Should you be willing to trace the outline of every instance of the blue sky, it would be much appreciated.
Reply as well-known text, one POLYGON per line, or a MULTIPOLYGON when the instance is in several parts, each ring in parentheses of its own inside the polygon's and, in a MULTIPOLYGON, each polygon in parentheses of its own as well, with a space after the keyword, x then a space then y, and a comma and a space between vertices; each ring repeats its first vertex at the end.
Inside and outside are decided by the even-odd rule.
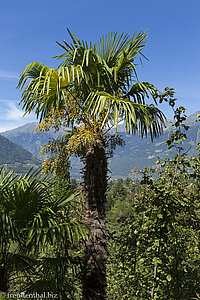
MULTIPOLYGON (((141 1, 115 0, 87 0, 83 1, 53 0, 8 0, 1 3, 0 18, 0 132, 10 129, 35 120, 34 114, 22 118, 23 113, 18 105, 21 93, 16 88, 18 81, 19 75, 27 64, 34 61, 42 62, 47 65, 53 67, 57 67, 57 61, 50 58, 63 52, 55 41, 69 40, 66 29, 67 26, 75 35, 82 39, 95 41, 101 36, 112 31, 120 31, 131 34, 136 32, 148 30, 148 40, 143 53, 148 57, 149 61, 144 61, 143 67, 138 67, 138 73, 140 81, 149 81, 161 90, 166 86, 173 87, 176 91, 176 96, 178 100, 178 104, 186 107, 189 115, 200 109, 199 103, 200 99, 200 20, 200 0, 145 0, 141 1)), ((171 114, 166 106, 160 106, 169 118, 171 114)))

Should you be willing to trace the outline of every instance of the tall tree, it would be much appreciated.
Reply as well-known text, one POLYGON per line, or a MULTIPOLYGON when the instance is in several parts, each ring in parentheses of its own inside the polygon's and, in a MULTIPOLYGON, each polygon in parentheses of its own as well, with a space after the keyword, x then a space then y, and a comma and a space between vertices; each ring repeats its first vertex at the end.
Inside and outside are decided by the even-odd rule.
MULTIPOLYGON (((106 275, 105 264, 107 257, 105 224, 104 220, 105 212, 105 195, 107 184, 108 154, 119 141, 117 138, 118 122, 125 121, 127 132, 131 134, 138 132, 142 137, 149 132, 152 139, 161 133, 165 119, 163 114, 155 105, 146 105, 146 98, 152 97, 155 103, 159 93, 152 84, 145 82, 139 82, 136 72, 136 59, 141 58, 147 36, 146 32, 140 32, 137 36, 114 32, 103 37, 96 43, 81 41, 69 32, 72 42, 70 44, 63 40, 63 44, 58 43, 64 50, 64 54, 56 58, 64 59, 56 70, 36 62, 29 64, 23 71, 18 85, 23 90, 21 102, 26 113, 34 111, 43 123, 41 130, 48 129, 52 126, 56 129, 62 126, 70 127, 71 131, 63 136, 59 142, 54 142, 47 146, 44 151, 56 151, 59 157, 60 149, 65 149, 69 155, 75 155, 80 156, 84 163, 83 177, 84 181, 85 206, 86 210, 85 219, 94 238, 89 238, 85 245, 83 260, 84 264, 83 279, 83 299, 106 299, 106 275), (113 126, 116 130, 116 134, 109 133, 113 126)), ((49 162, 55 164, 55 158, 49 162)), ((60 158, 56 162, 60 163, 60 158)))

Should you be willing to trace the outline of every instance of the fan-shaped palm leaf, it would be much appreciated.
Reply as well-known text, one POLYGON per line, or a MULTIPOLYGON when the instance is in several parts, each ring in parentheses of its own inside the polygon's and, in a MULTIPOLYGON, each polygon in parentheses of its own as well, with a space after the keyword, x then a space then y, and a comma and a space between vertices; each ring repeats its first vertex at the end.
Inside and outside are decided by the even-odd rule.
MULTIPOLYGON (((132 133, 138 130, 141 135, 146 134, 149 130, 152 138, 161 132, 165 119, 163 114, 153 106, 145 106, 145 97, 151 96, 155 101, 155 95, 158 96, 159 92, 152 84, 137 82, 136 70, 134 61, 137 56, 141 54, 148 34, 140 32, 135 38, 128 35, 113 33, 108 35, 95 44, 90 43, 89 45, 85 42, 81 41, 69 32, 73 43, 69 44, 64 41, 64 45, 60 45, 67 52, 59 58, 67 57, 59 68, 56 70, 37 63, 33 63, 27 66, 21 75, 19 83, 19 87, 23 88, 29 78, 31 81, 24 89, 21 102, 26 113, 34 110, 41 119, 45 117, 53 109, 62 109, 64 103, 69 100, 70 94, 79 101, 83 111, 88 109, 88 104, 90 113, 95 116, 99 114, 107 103, 106 98, 111 100, 110 110, 111 114, 114 112, 116 126, 119 119, 124 118, 128 132, 132 133), (107 93, 107 98, 103 97, 103 93, 107 93), (139 120, 140 125, 136 124, 139 120)), ((110 118, 109 110, 104 117, 102 125, 106 125, 110 118)))
MULTIPOLYGON (((35 255, 44 251, 49 244, 56 249, 69 249, 71 244, 76 240, 82 239, 86 239, 86 227, 81 223, 75 220, 70 221, 65 213, 65 207, 69 206, 75 196, 71 190, 65 194, 58 196, 52 187, 52 180, 49 178, 45 180, 43 175, 39 174, 39 170, 31 171, 23 177, 15 176, 13 172, 4 173, 4 169, 1 170, 0 189, 0 265, 3 269, 5 274, 5 291, 8 286, 7 281, 11 280, 16 272, 21 272, 26 276, 28 272, 35 268, 33 260, 28 255, 34 253, 35 255)), ((2 288, 0 283, 0 289, 2 288)))

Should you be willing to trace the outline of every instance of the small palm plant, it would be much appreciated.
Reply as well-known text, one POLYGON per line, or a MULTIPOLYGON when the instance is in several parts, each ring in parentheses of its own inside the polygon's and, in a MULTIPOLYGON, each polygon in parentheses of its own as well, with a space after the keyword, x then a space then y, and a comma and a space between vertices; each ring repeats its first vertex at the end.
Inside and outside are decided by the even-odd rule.
POLYGON ((72 275, 72 271, 78 263, 78 260, 72 258, 70 254, 73 243, 81 238, 85 239, 86 235, 85 230, 83 225, 74 219, 72 221, 66 211, 69 209, 70 202, 75 196, 72 191, 68 190, 68 192, 59 196, 52 186, 52 179, 40 175, 39 171, 31 171, 23 177, 16 176, 12 171, 5 173, 3 167, 0 172, 0 277, 0 291, 7 292, 11 289, 11 283, 15 288, 14 292, 19 291, 54 291, 62 299, 63 290, 60 282, 65 282, 65 295, 72 293, 70 287, 67 291, 67 285, 70 281, 66 277, 66 270, 72 275), (48 276, 44 275, 48 270, 48 276), (40 290, 38 284, 40 281, 40 290), (26 280, 28 284, 25 284, 26 280))

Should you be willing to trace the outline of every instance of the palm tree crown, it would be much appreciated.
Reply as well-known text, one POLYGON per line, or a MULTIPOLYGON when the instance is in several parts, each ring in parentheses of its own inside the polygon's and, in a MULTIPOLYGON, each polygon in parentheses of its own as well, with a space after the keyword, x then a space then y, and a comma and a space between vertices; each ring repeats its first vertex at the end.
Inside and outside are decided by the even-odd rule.
POLYGON ((148 34, 140 32, 137 36, 130 37, 128 34, 118 34, 115 32, 101 38, 98 42, 94 44, 81 41, 69 32, 72 39, 72 43, 67 43, 63 40, 63 44, 58 43, 66 52, 62 55, 56 57, 64 60, 56 70, 39 63, 32 63, 27 66, 22 73, 19 83, 19 87, 24 88, 21 102, 26 113, 34 110, 39 118, 42 120, 53 110, 57 109, 67 111, 65 115, 65 121, 68 126, 83 123, 89 125, 96 122, 102 129, 111 123, 117 127, 119 121, 125 120, 126 124, 126 129, 128 133, 138 132, 143 136, 150 132, 152 139, 160 134, 165 120, 163 113, 153 105, 145 105, 145 98, 152 96, 155 102, 159 92, 152 84, 145 82, 139 82, 137 77, 135 60, 139 56, 143 56, 142 51, 145 47, 144 43, 148 34), (87 113, 91 118, 87 118, 79 117, 87 113), (24 89, 27 80, 31 80, 28 84, 24 89))

